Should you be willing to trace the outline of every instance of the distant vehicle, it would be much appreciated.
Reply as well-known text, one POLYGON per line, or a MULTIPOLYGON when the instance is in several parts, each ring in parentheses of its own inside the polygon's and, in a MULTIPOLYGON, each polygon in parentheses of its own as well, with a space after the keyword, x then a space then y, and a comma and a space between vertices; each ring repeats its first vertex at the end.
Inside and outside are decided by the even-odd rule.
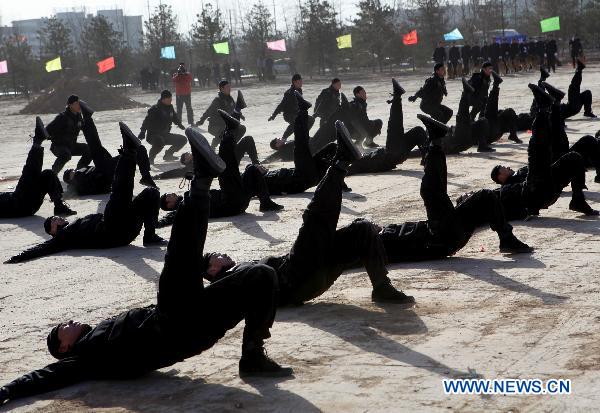
POLYGON ((289 74, 291 73, 291 69, 289 64, 290 58, 285 58, 281 59, 278 59, 274 61, 273 69, 273 73, 276 75, 284 75, 289 74))
POLYGON ((482 31, 478 31, 474 32, 473 36, 476 43, 482 44, 486 41, 489 42, 501 40, 505 39, 510 42, 513 38, 519 41, 526 41, 527 37, 528 36, 520 34, 517 30, 513 29, 497 29, 493 30, 490 30, 485 33, 482 31))

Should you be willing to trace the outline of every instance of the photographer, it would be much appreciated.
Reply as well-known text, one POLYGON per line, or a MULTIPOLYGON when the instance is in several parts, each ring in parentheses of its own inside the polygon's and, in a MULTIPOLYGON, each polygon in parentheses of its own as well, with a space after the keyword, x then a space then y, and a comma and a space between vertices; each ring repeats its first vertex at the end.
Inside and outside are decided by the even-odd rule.
POLYGON ((194 124, 193 111, 191 104, 191 89, 193 78, 191 74, 187 72, 184 63, 180 63, 176 73, 172 77, 175 86, 177 115, 179 119, 182 119, 182 112, 183 106, 185 103, 187 114, 188 124, 192 125, 194 124))

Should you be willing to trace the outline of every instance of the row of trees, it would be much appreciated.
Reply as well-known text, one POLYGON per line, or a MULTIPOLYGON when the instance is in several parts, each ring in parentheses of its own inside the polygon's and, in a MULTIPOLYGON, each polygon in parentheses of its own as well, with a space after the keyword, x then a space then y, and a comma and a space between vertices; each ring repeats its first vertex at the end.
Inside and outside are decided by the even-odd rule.
POLYGON ((274 18, 262 0, 258 0, 247 12, 239 27, 232 27, 219 8, 205 3, 188 33, 179 33, 177 17, 170 6, 163 4, 158 6, 144 23, 143 51, 135 54, 125 43, 122 37, 102 15, 88 20, 80 38, 73 44, 71 33, 61 20, 51 16, 39 33, 43 56, 33 58, 28 42, 17 33, 4 34, 0 50, 0 60, 9 59, 10 74, 0 76, 4 89, 16 87, 20 91, 40 90, 61 74, 44 72, 43 61, 60 55, 64 66, 79 74, 97 76, 95 62, 114 55, 118 67, 102 77, 112 84, 132 83, 142 68, 151 65, 167 73, 181 60, 191 66, 239 60, 247 71, 255 72, 257 62, 270 54, 265 45, 266 41, 286 38, 288 50, 285 54, 277 52, 272 57, 289 57, 298 63, 297 68, 305 74, 334 72, 342 68, 366 68, 382 71, 387 65, 411 59, 423 64, 430 58, 432 49, 444 33, 458 26, 468 42, 474 43, 478 32, 486 33, 493 29, 512 28, 529 35, 539 35, 539 19, 560 15, 562 30, 558 33, 566 39, 576 32, 589 42, 600 43, 600 27, 596 23, 600 14, 600 0, 513 0, 405 0, 395 9, 381 0, 358 0, 358 12, 352 20, 342 21, 333 4, 326 0, 299 0, 293 27, 284 33, 277 30, 274 18), (402 46, 402 35, 415 28, 419 36, 419 45, 402 46), (160 59, 160 48, 175 45, 177 58, 175 63, 160 59), (343 34, 352 34, 353 48, 338 50, 335 38, 343 34), (211 45, 224 41, 230 41, 231 56, 217 55, 211 45))

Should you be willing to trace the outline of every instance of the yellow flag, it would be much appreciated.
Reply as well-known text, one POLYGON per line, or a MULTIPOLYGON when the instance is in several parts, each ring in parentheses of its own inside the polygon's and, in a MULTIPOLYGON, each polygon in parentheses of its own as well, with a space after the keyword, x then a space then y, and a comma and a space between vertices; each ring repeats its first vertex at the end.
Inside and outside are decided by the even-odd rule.
POLYGON ((56 58, 47 62, 46 63, 46 71, 48 72, 57 71, 62 69, 60 56, 56 58))
POLYGON ((337 37, 337 45, 338 49, 349 48, 353 47, 352 46, 351 35, 350 34, 337 37))

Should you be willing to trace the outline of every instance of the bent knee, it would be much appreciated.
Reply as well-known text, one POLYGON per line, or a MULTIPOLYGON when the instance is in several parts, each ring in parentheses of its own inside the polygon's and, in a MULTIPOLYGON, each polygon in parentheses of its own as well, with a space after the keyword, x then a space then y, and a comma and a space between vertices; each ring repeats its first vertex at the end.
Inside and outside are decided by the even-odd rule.
POLYGON ((141 191, 139 196, 143 197, 145 199, 158 201, 160 198, 160 192, 157 188, 151 187, 146 187, 141 191))
POLYGON ((274 287, 278 285, 277 275, 274 269, 270 266, 263 264, 256 264, 248 270, 248 276, 251 281, 262 286, 272 286, 274 287))

